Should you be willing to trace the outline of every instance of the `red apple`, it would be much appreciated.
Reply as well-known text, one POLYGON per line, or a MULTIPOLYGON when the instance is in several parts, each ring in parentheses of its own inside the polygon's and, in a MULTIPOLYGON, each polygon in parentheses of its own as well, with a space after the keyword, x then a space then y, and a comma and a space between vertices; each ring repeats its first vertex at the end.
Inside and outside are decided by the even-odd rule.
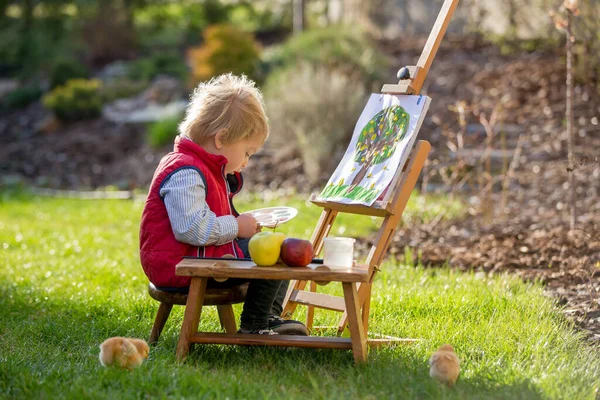
POLYGON ((310 241, 296 238, 286 238, 282 243, 280 256, 283 263, 291 267, 304 267, 312 261, 314 255, 314 251, 310 241))

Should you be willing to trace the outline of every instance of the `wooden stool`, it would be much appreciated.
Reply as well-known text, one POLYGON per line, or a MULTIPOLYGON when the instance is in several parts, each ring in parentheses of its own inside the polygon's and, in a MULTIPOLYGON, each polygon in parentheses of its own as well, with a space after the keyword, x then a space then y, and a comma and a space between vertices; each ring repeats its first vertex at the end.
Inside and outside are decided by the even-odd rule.
MULTIPOLYGON (((242 303, 245 299, 248 287, 248 283, 229 288, 207 289, 206 294, 204 298, 203 305, 217 305, 220 322, 226 333, 235 334, 237 330, 232 304, 242 303)), ((150 345, 157 342, 172 309, 173 305, 186 305, 188 296, 186 293, 170 292, 159 290, 151 283, 148 284, 148 292, 151 297, 160 303, 158 310, 149 340, 150 345)))

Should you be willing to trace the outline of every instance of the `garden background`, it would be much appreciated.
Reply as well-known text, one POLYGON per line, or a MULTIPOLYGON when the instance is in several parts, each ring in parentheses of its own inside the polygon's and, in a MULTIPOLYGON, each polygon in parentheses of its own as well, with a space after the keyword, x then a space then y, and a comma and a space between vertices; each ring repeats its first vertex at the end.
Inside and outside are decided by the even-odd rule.
MULTIPOLYGON (((245 172, 245 193, 238 208, 247 210, 265 205, 295 205, 306 218, 289 224, 288 234, 309 239, 319 211, 304 200, 320 191, 341 158, 369 94, 394 81, 399 66, 415 65, 442 2, 315 0, 260 1, 78 0, 0 0, 0 255, 0 302, 5 310, 0 327, 0 394, 9 397, 38 397, 62 389, 65 397, 80 395, 90 383, 77 369, 98 375, 97 344, 110 334, 146 337, 157 305, 147 298, 136 246, 139 213, 156 164, 172 145, 177 126, 194 84, 224 72, 244 73, 257 81, 264 94, 272 134, 265 148, 253 158, 245 172), (100 330, 85 329, 90 309, 98 310, 100 330), (66 372, 78 381, 69 392, 59 383, 66 372), (82 292, 97 290, 99 295, 82 302, 82 292), (37 337, 59 332, 55 341, 37 337)), ((373 308, 379 330, 427 339, 422 345, 376 355, 373 366, 347 373, 343 356, 326 364, 342 376, 351 397, 369 395, 350 383, 355 375, 370 376, 383 367, 371 392, 394 396, 385 379, 401 380, 407 397, 480 395, 515 398, 522 388, 525 397, 592 398, 597 395, 599 364, 582 354, 598 355, 600 335, 600 19, 600 1, 579 0, 577 16, 559 1, 464 1, 460 3, 422 90, 433 99, 418 138, 430 140, 433 148, 404 220, 391 245, 387 261, 392 272, 381 285, 408 294, 428 279, 435 283, 423 292, 389 310, 383 297, 373 308), (547 334, 526 336, 537 345, 520 352, 506 339, 493 349, 469 335, 487 337, 480 326, 498 311, 497 298, 513 298, 505 317, 513 320, 523 304, 544 310, 530 326, 549 324, 546 345, 535 342, 547 334), (463 389, 449 394, 429 385, 418 366, 432 348, 454 337, 467 364, 463 389), (549 344, 576 343, 553 358, 555 375, 535 379, 548 365, 529 362, 527 357, 542 351, 549 344), (462 307, 444 309, 444 300, 431 293, 450 288, 449 299, 466 299, 462 307), (456 282, 462 279, 474 294, 488 284, 490 292, 468 299, 456 282), (445 310, 436 315, 424 310, 424 325, 415 310, 427 309, 425 299, 445 310), (572 65, 568 70, 565 28, 572 30, 572 65), (567 75, 573 75, 573 94, 568 101, 567 75), (578 378, 560 376, 561 364, 578 378), (456 324, 445 333, 438 330, 452 319, 456 324), (390 320, 402 321, 403 329, 392 327, 390 320), (561 383, 574 381, 567 391, 561 383), (474 318, 478 303, 483 311, 474 318)), ((186 383, 170 395, 186 397, 206 389, 207 397, 261 397, 260 393, 240 395, 251 373, 224 368, 221 359, 231 357, 247 367, 254 350, 203 350, 183 372, 171 365, 181 315, 175 313, 148 374, 123 376, 109 371, 92 388, 89 397, 120 393, 138 398, 141 391, 123 388, 149 378, 166 380, 159 367, 183 376, 186 383), (203 357, 216 363, 216 380, 237 376, 235 385, 220 384, 214 393, 191 378, 199 371, 213 368, 203 357)), ((317 377, 324 372, 309 352, 285 353, 270 350, 259 353, 262 361, 274 356, 284 378, 300 380, 290 362, 300 364, 317 377)), ((323 388, 313 379, 285 389, 270 385, 264 392, 274 396, 309 394, 318 398, 336 397, 336 379, 329 374, 323 388)), ((357 256, 365 256, 374 238, 374 220, 341 220, 335 234, 358 237, 357 256)))

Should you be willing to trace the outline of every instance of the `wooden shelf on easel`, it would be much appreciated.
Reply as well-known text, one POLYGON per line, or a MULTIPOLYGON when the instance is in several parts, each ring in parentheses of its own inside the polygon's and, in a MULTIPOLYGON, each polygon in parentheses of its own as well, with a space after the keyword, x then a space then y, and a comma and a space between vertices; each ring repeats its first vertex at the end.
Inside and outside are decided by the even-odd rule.
POLYGON ((368 206, 356 204, 345 204, 334 202, 316 200, 317 195, 313 194, 310 199, 312 203, 320 207, 340 212, 358 214, 372 216, 384 217, 389 215, 393 215, 393 210, 389 203, 385 204, 379 201, 375 202, 372 206, 368 206))

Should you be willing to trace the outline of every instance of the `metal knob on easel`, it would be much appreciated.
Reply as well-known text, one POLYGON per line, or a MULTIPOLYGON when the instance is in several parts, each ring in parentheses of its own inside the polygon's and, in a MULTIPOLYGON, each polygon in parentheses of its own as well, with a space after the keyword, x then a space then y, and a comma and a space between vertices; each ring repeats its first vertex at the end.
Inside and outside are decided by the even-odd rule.
POLYGON ((397 79, 402 80, 410 79, 410 72, 408 68, 409 67, 403 66, 405 67, 400 68, 397 73, 397 79))

